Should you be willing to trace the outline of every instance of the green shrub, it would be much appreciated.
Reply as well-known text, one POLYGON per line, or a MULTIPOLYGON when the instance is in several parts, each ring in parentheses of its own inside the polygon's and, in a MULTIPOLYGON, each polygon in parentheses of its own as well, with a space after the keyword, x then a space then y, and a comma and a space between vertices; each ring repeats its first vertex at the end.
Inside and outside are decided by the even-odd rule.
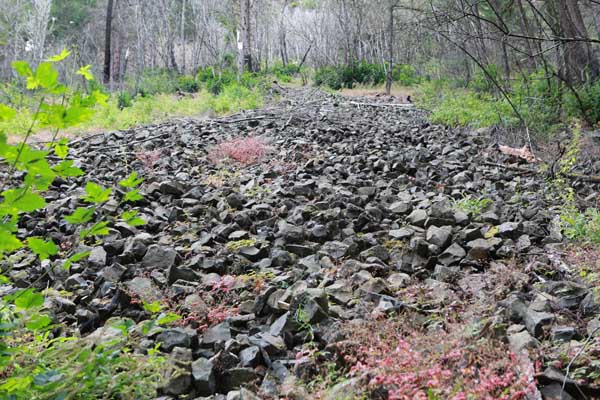
POLYGON ((300 69, 297 64, 293 63, 288 63, 285 67, 282 62, 276 62, 268 71, 269 74, 275 75, 276 79, 280 82, 288 83, 291 82, 293 77, 299 73, 300 73, 300 69))
POLYGON ((581 85, 575 88, 580 101, 570 89, 564 89, 564 95, 565 99, 564 104, 565 113, 570 117, 574 117, 588 121, 594 125, 598 124, 600 121, 600 80, 595 81, 585 85, 581 85))
POLYGON ((417 98, 419 105, 432 111, 430 118, 431 122, 452 126, 467 126, 475 128, 486 127, 500 124, 515 125, 519 122, 510 106, 506 101, 500 100, 489 94, 483 93, 477 93, 464 89, 454 89, 445 81, 431 81, 420 85, 417 98))
POLYGON ((199 84, 194 77, 188 76, 180 76, 178 79, 177 85, 176 89, 182 92, 189 93, 195 93, 199 91, 200 85, 199 84))
POLYGON ((412 86, 416 84, 420 83, 421 79, 417 74, 415 69, 413 66, 406 64, 396 64, 393 68, 392 76, 394 81, 399 83, 404 86, 412 86))
POLYGON ((338 90, 342 88, 353 88, 356 84, 367 85, 377 85, 383 83, 386 78, 385 66, 378 64, 370 64, 366 62, 362 62, 347 66, 327 66, 316 69, 314 79, 316 86, 327 86, 334 90, 338 90))
POLYGON ((133 105, 133 101, 132 97, 130 93, 126 91, 122 91, 124 92, 121 92, 117 95, 118 107, 121 110, 125 108, 130 107, 133 105))
POLYGON ((177 74, 167 69, 146 69, 141 73, 135 86, 137 93, 144 97, 161 93, 173 93, 178 90, 179 83, 177 74))
POLYGON ((327 86, 335 90, 340 90, 343 86, 343 82, 341 77, 336 68, 332 66, 327 66, 315 69, 314 82, 316 86, 327 86))
POLYGON ((483 197, 476 198, 470 195, 466 195, 461 199, 453 202, 453 207, 458 210, 460 210, 468 214, 475 216, 481 215, 484 211, 488 209, 493 203, 491 199, 483 197))
MULTIPOLYGON (((17 171, 20 180, 7 183, 0 194, 0 284, 14 289, 0 299, 0 398, 10 400, 26 399, 41 400, 76 398, 80 399, 117 398, 123 399, 154 398, 162 380, 161 367, 164 360, 152 349, 148 356, 131 352, 129 332, 135 328, 133 321, 125 319, 114 321, 104 327, 112 334, 102 344, 90 337, 83 339, 76 337, 69 326, 60 323, 46 310, 45 301, 51 295, 49 290, 42 292, 36 290, 33 283, 25 287, 12 285, 9 276, 15 260, 24 257, 46 262, 49 273, 58 268, 70 269, 71 265, 88 257, 90 252, 77 252, 84 244, 98 243, 99 239, 109 234, 109 224, 119 221, 134 227, 145 223, 130 203, 143 199, 137 186, 143 181, 134 173, 118 183, 124 191, 119 203, 113 194, 113 190, 88 181, 83 188, 85 193, 80 200, 87 205, 79 207, 70 215, 64 216, 64 222, 76 227, 79 233, 71 250, 62 250, 51 238, 34 236, 18 227, 24 216, 46 209, 48 189, 57 177, 66 180, 85 175, 68 157, 69 149, 67 141, 52 140, 46 148, 40 150, 27 144, 31 129, 19 145, 8 144, 4 129, 0 131, 0 161, 8 165, 10 173, 17 171), (120 204, 121 214, 106 217, 96 211, 110 201, 120 204)), ((69 88, 58 80, 59 74, 55 65, 69 56, 70 52, 65 50, 60 54, 40 63, 35 69, 23 61, 15 61, 12 66, 27 83, 27 89, 41 95, 31 117, 33 127, 35 122, 56 132, 60 129, 81 124, 92 117, 95 105, 106 102, 106 97, 98 91, 84 93, 69 88)), ((0 103, 0 121, 7 122, 17 118, 21 111, 0 103)), ((94 80, 88 65, 76 71, 88 81, 94 80)))
POLYGON ((473 89, 479 92, 494 92, 498 89, 489 77, 489 76, 493 77, 496 82, 499 82, 499 70, 497 64, 490 64, 485 67, 487 72, 487 74, 479 68, 476 73, 469 86, 473 89))

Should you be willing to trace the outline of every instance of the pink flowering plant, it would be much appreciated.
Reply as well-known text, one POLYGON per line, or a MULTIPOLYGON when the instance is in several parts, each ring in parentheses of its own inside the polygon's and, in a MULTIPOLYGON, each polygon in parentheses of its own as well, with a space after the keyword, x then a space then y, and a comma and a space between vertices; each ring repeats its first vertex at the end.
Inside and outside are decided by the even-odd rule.
POLYGON ((361 378, 370 392, 387 393, 388 400, 429 400, 433 399, 466 400, 476 399, 481 400, 513 400, 526 399, 528 394, 535 392, 534 370, 530 363, 524 363, 508 350, 503 343, 487 339, 466 338, 456 332, 437 331, 433 332, 417 329, 408 329, 406 321, 381 320, 368 322, 360 327, 352 324, 347 331, 349 339, 338 351, 349 371, 349 376, 361 378))
POLYGON ((269 148, 265 139, 258 136, 235 138, 221 143, 209 150, 208 159, 215 164, 219 164, 229 162, 234 162, 244 166, 254 165, 262 161, 267 153, 269 148))

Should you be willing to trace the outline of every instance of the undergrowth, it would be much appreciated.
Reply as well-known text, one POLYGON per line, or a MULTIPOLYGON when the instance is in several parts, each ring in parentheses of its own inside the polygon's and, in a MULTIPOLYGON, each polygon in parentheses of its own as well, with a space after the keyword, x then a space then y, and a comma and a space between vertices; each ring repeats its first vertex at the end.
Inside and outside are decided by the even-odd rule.
POLYGON ((527 394, 535 390, 532 365, 520 363, 517 357, 509 352, 505 344, 484 338, 480 339, 467 335, 460 326, 434 330, 414 327, 415 318, 405 315, 394 319, 374 320, 361 323, 347 324, 343 331, 349 339, 338 350, 342 362, 346 367, 346 376, 360 379, 363 383, 364 393, 376 394, 392 400, 411 400, 415 399, 432 400, 502 399, 509 400, 525 399, 527 394))

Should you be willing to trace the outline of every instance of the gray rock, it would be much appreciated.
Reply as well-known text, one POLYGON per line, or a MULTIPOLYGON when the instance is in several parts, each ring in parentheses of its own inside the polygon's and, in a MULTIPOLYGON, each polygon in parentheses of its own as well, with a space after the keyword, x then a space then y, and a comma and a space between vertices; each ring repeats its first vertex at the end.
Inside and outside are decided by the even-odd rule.
POLYGON ((399 214, 407 214, 411 212, 412 210, 412 203, 409 201, 400 201, 392 203, 389 207, 389 209, 392 213, 399 214))
POLYGON ((582 312, 585 316, 589 316, 600 312, 600 288, 593 288, 585 297, 581 302, 580 307, 582 312))
POLYGON ((181 196, 186 190, 186 185, 182 182, 176 181, 170 180, 172 181, 167 181, 161 182, 159 188, 160 192, 164 194, 171 195, 181 196))
POLYGON ((257 346, 251 346, 244 349, 239 353, 240 365, 243 367, 255 367, 260 361, 260 348, 257 346))
POLYGON ((426 211, 421 209, 417 209, 412 211, 410 215, 407 218, 409 222, 413 225, 420 227, 424 227, 428 217, 426 211))
POLYGON ((207 329, 204 333, 202 339, 202 343, 206 345, 210 345, 214 344, 223 343, 231 339, 231 331, 229 322, 224 322, 207 329))
POLYGON ((191 387, 192 381, 191 367, 192 359, 192 351, 189 349, 176 347, 173 350, 169 358, 169 366, 167 370, 167 381, 162 390, 165 394, 178 396, 188 393, 191 387))
POLYGON ((520 353, 523 349, 532 349, 536 348, 540 345, 539 341, 532 336, 527 330, 515 333, 508 336, 509 346, 512 352, 516 354, 520 353))
POLYGON ((107 258, 107 254, 106 250, 102 247, 98 246, 93 248, 90 252, 90 254, 87 259, 88 263, 93 266, 98 267, 102 267, 106 266, 107 258))
POLYGON ((551 329, 551 336, 553 341, 560 342, 568 342, 572 340, 576 336, 577 332, 576 328, 572 327, 564 326, 558 326, 551 329))
POLYGON ((542 329, 546 326, 550 325, 555 319, 555 315, 550 313, 543 312, 539 312, 529 309, 528 308, 523 316, 523 321, 529 333, 535 337, 539 337, 542 333, 542 329))
POLYGON ((389 230, 388 235, 394 239, 398 240, 402 240, 407 239, 413 236, 415 232, 414 231, 413 229, 406 227, 403 228, 395 230, 389 230))
POLYGON ((170 328, 172 329, 167 329, 158 334, 156 341, 161 343, 161 350, 168 353, 172 351, 175 347, 186 348, 191 348, 193 343, 196 339, 196 335, 194 330, 190 329, 178 328, 170 328))
POLYGON ((427 231, 426 236, 426 240, 430 243, 435 245, 439 248, 443 250, 450 244, 452 233, 452 228, 448 226, 440 227, 430 226, 427 231))
POLYGON ((461 246, 456 243, 452 243, 438 258, 438 261, 445 266, 449 266, 454 264, 458 264, 466 255, 465 250, 461 246))
POLYGON ((215 393, 216 385, 213 363, 209 360, 204 358, 200 358, 192 363, 192 374, 194 386, 199 396, 209 396, 215 393))
POLYGON ((142 263, 144 267, 151 268, 155 268, 159 269, 166 270, 172 266, 175 265, 178 255, 176 251, 173 248, 156 245, 151 245, 147 250, 143 258, 142 263))
POLYGON ((240 194, 235 192, 230 194, 226 197, 227 202, 229 206, 235 209, 242 209, 246 201, 246 199, 240 194))
POLYGON ((126 273, 127 269, 126 267, 117 263, 115 263, 110 266, 102 269, 99 274, 104 280, 109 282, 116 283, 120 282, 125 273, 126 273))
POLYGON ((144 301, 150 303, 161 300, 163 298, 162 294, 158 288, 153 284, 151 279, 142 277, 137 277, 126 283, 127 288, 134 294, 144 301))
POLYGON ((222 379, 217 382, 217 390, 225 392, 229 392, 233 390, 240 389, 240 387, 252 384, 259 380, 260 377, 256 371, 251 368, 247 368, 242 367, 238 368, 233 368, 226 370, 223 374, 222 379))
POLYGON ((323 255, 328 256, 336 260, 338 260, 344 257, 348 254, 349 248, 350 246, 344 243, 337 241, 332 241, 330 242, 326 242, 321 248, 319 252, 323 255))

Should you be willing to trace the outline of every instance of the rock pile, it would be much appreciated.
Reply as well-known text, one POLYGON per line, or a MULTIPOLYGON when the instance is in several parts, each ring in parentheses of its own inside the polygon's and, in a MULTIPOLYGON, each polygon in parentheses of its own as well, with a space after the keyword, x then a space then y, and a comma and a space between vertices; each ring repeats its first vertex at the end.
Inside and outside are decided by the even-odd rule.
MULTIPOLYGON (((184 395, 233 399, 264 398, 280 394, 280 386, 289 376, 310 377, 312 365, 295 357, 308 341, 322 348, 336 341, 339 321, 365 319, 373 312, 391 312, 410 300, 393 297, 397 290, 417 282, 426 286, 441 303, 450 302, 463 287, 485 297, 485 287, 479 279, 494 260, 522 260, 542 255, 529 271, 523 271, 523 286, 505 297, 497 317, 510 325, 506 333, 513 350, 539 347, 542 340, 562 342, 582 341, 599 326, 600 297, 584 285, 568 280, 565 270, 532 286, 531 276, 553 263, 549 251, 562 240, 552 209, 554 205, 544 194, 545 180, 513 166, 518 162, 499 152, 487 137, 468 131, 454 130, 428 124, 424 112, 404 106, 369 104, 376 100, 353 102, 312 91, 292 92, 281 105, 219 120, 182 120, 121 132, 110 132, 74 142, 73 157, 91 180, 113 187, 135 169, 145 180, 142 189, 145 199, 134 205, 148 224, 138 228, 116 223, 101 245, 90 245, 91 256, 66 272, 55 270, 39 284, 75 293, 71 301, 57 294, 49 305, 58 318, 76 325, 83 334, 111 335, 104 327, 109 318, 120 316, 142 321, 150 316, 139 304, 158 301, 185 317, 181 326, 156 328, 141 341, 144 349, 159 343, 177 369, 163 390, 164 399, 184 395), (212 164, 206 157, 211 148, 225 139, 257 134, 269 141, 269 156, 260 163, 246 168, 212 164), (586 333, 565 318, 561 309, 579 313, 590 320, 586 333), (479 211, 479 198, 489 199, 479 211)), ((23 221, 28 231, 51 236, 57 244, 73 242, 74 228, 62 220, 79 205, 78 185, 58 180, 51 189, 47 211, 23 221)), ((35 279, 48 267, 23 258, 10 273, 20 286, 35 279)), ((107 203, 101 208, 106 215, 113 214, 117 204, 107 203)), ((551 388, 558 383, 556 376, 545 383, 551 388)))

